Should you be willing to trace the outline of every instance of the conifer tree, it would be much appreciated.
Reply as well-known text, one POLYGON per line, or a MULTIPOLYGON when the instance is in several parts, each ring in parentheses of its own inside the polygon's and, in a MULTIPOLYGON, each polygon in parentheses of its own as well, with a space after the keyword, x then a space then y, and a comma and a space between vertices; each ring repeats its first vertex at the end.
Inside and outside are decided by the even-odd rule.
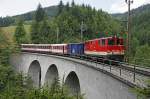
POLYGON ((26 39, 26 32, 24 28, 23 22, 24 21, 20 19, 16 28, 15 32, 14 37, 17 43, 19 44, 27 42, 26 39))
POLYGON ((66 10, 69 11, 69 8, 70 6, 68 1, 66 5, 66 10))
POLYGON ((40 22, 44 19, 45 15, 45 12, 41 5, 42 4, 39 4, 35 13, 35 20, 36 22, 40 22))
POLYGON ((75 4, 74 0, 72 0, 71 6, 74 7, 75 5, 75 4))
POLYGON ((35 44, 39 43, 39 33, 40 23, 39 23, 35 21, 34 20, 31 26, 31 39, 32 43, 37 43, 35 44))
POLYGON ((62 0, 59 2, 58 9, 58 15, 63 11, 64 5, 62 0))
POLYGON ((43 43, 41 44, 46 43, 48 43, 50 38, 49 39, 50 31, 50 27, 46 19, 44 19, 41 25, 40 30, 40 35, 39 33, 40 39, 39 37, 40 41, 39 43, 43 43))
POLYGON ((31 37, 32 43, 37 43, 35 44, 41 43, 41 36, 42 34, 40 30, 41 26, 42 23, 46 16, 45 12, 41 5, 42 4, 39 4, 35 13, 35 18, 32 24, 31 29, 31 37))

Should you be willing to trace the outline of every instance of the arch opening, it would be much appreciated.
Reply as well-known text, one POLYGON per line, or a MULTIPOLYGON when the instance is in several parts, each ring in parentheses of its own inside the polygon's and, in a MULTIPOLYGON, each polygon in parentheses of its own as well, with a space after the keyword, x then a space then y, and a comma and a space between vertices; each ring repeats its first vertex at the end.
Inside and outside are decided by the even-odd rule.
POLYGON ((33 82, 33 86, 37 88, 39 88, 41 85, 41 68, 40 63, 36 60, 35 60, 30 64, 28 72, 29 78, 30 76, 33 82))
POLYGON ((58 79, 59 75, 58 74, 58 70, 55 64, 51 64, 53 65, 50 65, 46 73, 45 80, 45 85, 49 87, 51 87, 51 86, 55 80, 56 79, 58 79))
POLYGON ((69 90, 72 95, 77 95, 81 94, 80 89, 80 85, 79 80, 77 74, 73 71, 71 72, 70 72, 65 81, 65 85, 69 88, 69 90))

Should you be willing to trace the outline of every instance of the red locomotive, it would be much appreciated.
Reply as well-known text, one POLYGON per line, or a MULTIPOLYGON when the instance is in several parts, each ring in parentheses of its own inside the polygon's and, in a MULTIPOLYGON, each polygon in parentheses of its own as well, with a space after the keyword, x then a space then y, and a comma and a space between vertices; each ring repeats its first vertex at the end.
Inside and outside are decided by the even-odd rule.
POLYGON ((123 44, 123 38, 115 37, 108 37, 104 38, 100 38, 92 40, 86 41, 84 47, 85 45, 84 49, 85 47, 84 52, 85 54, 92 55, 100 57, 106 57, 104 58, 115 60, 122 61, 124 57, 124 53, 125 47, 123 44))

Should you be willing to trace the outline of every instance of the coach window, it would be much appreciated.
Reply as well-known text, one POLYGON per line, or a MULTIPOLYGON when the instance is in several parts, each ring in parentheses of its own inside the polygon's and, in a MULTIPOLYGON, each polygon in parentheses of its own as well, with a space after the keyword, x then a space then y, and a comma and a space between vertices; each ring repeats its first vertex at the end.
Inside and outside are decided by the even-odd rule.
POLYGON ((105 44, 105 39, 102 39, 102 46, 106 45, 105 44))

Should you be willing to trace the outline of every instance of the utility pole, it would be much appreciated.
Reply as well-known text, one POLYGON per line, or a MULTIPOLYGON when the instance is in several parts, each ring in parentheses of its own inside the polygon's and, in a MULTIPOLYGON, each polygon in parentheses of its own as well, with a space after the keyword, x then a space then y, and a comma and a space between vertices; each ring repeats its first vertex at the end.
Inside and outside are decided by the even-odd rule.
POLYGON ((127 39, 127 57, 128 57, 127 61, 129 62, 129 58, 130 52, 131 48, 130 50, 131 46, 131 16, 130 7, 133 2, 133 0, 125 0, 125 1, 128 5, 128 19, 127 32, 128 30, 127 39))
POLYGON ((59 28, 57 28, 57 40, 56 38, 58 44, 59 42, 59 28))
POLYGON ((81 43, 83 40, 83 25, 84 25, 82 20, 81 25, 81 36, 80 34, 81 38, 81 43))

